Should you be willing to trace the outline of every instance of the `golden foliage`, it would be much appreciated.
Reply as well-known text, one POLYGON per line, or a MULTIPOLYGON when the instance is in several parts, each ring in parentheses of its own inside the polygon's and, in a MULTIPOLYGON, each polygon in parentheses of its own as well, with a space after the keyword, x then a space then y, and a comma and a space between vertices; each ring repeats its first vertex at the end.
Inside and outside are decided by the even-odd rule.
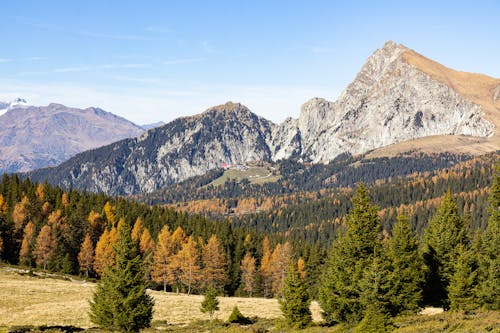
POLYGON ((78 259, 80 270, 85 273, 88 278, 90 272, 92 269, 94 261, 94 250, 91 238, 89 234, 86 234, 84 239, 81 245, 79 254, 78 255, 78 259))

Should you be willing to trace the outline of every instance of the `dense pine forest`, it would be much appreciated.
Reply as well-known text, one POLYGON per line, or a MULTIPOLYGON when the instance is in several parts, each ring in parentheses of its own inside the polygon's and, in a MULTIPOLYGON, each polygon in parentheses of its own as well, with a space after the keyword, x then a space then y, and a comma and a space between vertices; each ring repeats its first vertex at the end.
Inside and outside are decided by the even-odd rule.
POLYGON ((259 213, 239 214, 217 219, 177 211, 167 206, 152 206, 124 198, 66 190, 13 176, 4 175, 0 183, 0 248, 2 260, 8 263, 99 279, 107 268, 114 265, 120 230, 126 225, 131 231, 131 238, 139 248, 146 280, 150 287, 159 290, 188 293, 204 293, 207 288, 226 295, 276 297, 282 299, 288 297, 286 284, 296 285, 297 290, 307 290, 307 297, 318 299, 328 323, 356 323, 381 322, 390 326, 390 317, 403 313, 416 312, 422 305, 433 305, 451 309, 499 308, 498 253, 499 241, 500 174, 496 163, 498 154, 460 161, 453 159, 452 165, 435 171, 420 171, 393 178, 383 179, 376 176, 366 185, 327 188, 268 197, 270 208, 259 213))

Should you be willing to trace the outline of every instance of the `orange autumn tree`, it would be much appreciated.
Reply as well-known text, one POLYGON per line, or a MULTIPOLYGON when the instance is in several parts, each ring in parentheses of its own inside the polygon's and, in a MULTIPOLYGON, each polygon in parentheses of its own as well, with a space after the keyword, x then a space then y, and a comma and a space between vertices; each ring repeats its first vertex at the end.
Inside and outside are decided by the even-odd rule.
POLYGON ((33 239, 35 231, 35 226, 31 221, 24 227, 24 234, 22 242, 19 256, 19 260, 20 264, 28 266, 32 266, 32 255, 33 239))
POLYGON ((241 278, 243 285, 243 290, 247 292, 250 297, 252 297, 255 286, 256 278, 256 261, 254 257, 248 252, 247 252, 241 262, 241 267, 240 265, 241 273, 241 278))
POLYGON ((283 284, 286 277, 289 269, 292 263, 292 251, 289 242, 282 244, 277 244, 273 252, 271 259, 272 283, 272 292, 275 297, 281 297, 282 294, 283 284))
POLYGON ((94 265, 93 263, 94 271, 101 276, 107 266, 113 265, 115 258, 115 252, 113 247, 116 243, 118 239, 118 229, 115 227, 109 231, 106 229, 101 236, 98 241, 95 248, 94 265))
POLYGON ((140 241, 140 238, 143 232, 144 227, 143 224, 142 219, 139 217, 138 217, 135 222, 131 233, 132 240, 137 242, 140 241))
POLYGON ((208 286, 215 289, 221 289, 227 281, 226 268, 226 259, 224 250, 218 238, 213 234, 208 241, 206 245, 203 246, 202 254, 203 270, 203 274, 205 286, 208 286))
POLYGON ((87 218, 88 224, 90 229, 89 232, 91 239, 94 244, 97 244, 98 241, 105 229, 105 223, 104 218, 101 214, 91 210, 87 218))
POLYGON ((24 225, 29 219, 30 218, 29 213, 30 202, 27 196, 24 196, 21 200, 21 201, 15 204, 13 209, 12 216, 12 220, 14 224, 14 228, 16 232, 24 227, 24 225))
POLYGON ((48 225, 42 226, 42 228, 36 239, 36 244, 34 252, 35 259, 37 267, 41 267, 46 271, 47 265, 52 257, 55 253, 57 249, 57 242, 51 227, 48 225))
POLYGON ((182 263, 179 258, 178 254, 186 240, 186 236, 182 228, 180 226, 173 232, 171 242, 172 250, 171 254, 170 261, 167 268, 168 272, 168 281, 171 286, 175 286, 176 290, 176 293, 179 293, 179 288, 181 287, 182 283, 181 277, 182 273, 181 267, 182 263))
POLYGON ((183 285, 185 285, 188 289, 188 295, 190 295, 193 286, 199 281, 200 275, 200 268, 198 264, 199 252, 197 244, 191 235, 183 245, 181 249, 176 256, 180 264, 180 270, 181 272, 180 279, 183 285))
POLYGON ((89 234, 86 234, 85 238, 80 247, 80 251, 77 258, 79 263, 80 271, 85 273, 86 277, 88 278, 91 271, 93 267, 94 259, 94 250, 91 238, 89 234))
POLYGON ((153 263, 151 274, 153 280, 158 283, 162 283, 164 291, 166 292, 166 286, 169 280, 169 265, 173 251, 172 246, 172 235, 167 224, 161 230, 158 236, 156 247, 154 252, 153 263))
POLYGON ((262 256, 260 270, 260 274, 262 279, 263 287, 264 297, 272 297, 272 274, 271 259, 272 253, 270 243, 268 237, 266 236, 263 241, 262 250, 262 256))

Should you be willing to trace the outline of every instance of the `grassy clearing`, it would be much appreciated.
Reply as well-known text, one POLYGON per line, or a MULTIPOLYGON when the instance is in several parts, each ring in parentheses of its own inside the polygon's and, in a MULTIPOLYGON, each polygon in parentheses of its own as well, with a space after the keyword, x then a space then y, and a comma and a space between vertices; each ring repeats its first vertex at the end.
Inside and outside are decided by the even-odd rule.
MULTIPOLYGON (((36 277, 27 275, 21 275, 7 268, 1 268, 0 273, 0 326, 43 325, 56 325, 75 326, 87 328, 93 326, 88 317, 89 304, 95 285, 84 281, 36 277)), ((200 306, 203 296, 168 293, 150 291, 155 300, 154 315, 153 321, 179 325, 184 325, 192 322, 209 319, 208 314, 203 314, 200 310, 200 306)), ((220 303, 220 310, 216 312, 215 318, 223 321, 228 318, 234 306, 236 305, 245 316, 269 319, 281 318, 281 313, 277 300, 273 299, 255 298, 219 297, 220 303)), ((320 310, 318 304, 313 302, 312 309, 316 320, 320 321, 320 310)))
MULTIPOLYGON (((18 274, 14 269, 7 267, 0 267, 0 333, 9 332, 13 327, 26 326, 56 326, 88 328, 93 326, 88 317, 89 301, 96 285, 82 280, 72 280, 59 277, 46 278, 18 274)), ((284 328, 281 323, 281 314, 278 303, 275 299, 220 297, 220 309, 216 314, 217 320, 211 324, 208 320, 208 314, 203 314, 199 309, 202 297, 198 295, 180 295, 151 291, 156 303, 154 310, 153 327, 144 332, 232 332, 237 333, 254 332, 297 332, 292 329, 284 328), (245 326, 224 324, 235 304, 245 316, 256 319, 254 324, 245 326)), ((437 332, 453 332, 457 333, 490 332, 500 333, 500 311, 482 311, 473 314, 455 313, 442 313, 431 315, 418 315, 395 318, 394 322, 397 333, 437 332)), ((334 333, 351 332, 353 327, 339 325, 332 327, 320 327, 320 308, 314 301, 311 307, 316 325, 298 332, 310 333, 329 332, 334 333)), ((93 328, 92 332, 103 332, 93 328)), ((62 330, 45 330, 45 332, 62 330)), ((17 331, 28 331, 25 328, 17 331)))
POLYGON ((229 179, 233 179, 239 181, 244 179, 248 179, 252 184, 260 184, 279 181, 280 177, 279 175, 273 175, 271 170, 267 167, 253 166, 249 166, 247 170, 242 170, 232 169, 226 170, 222 176, 214 180, 211 184, 215 186, 220 186, 229 179))

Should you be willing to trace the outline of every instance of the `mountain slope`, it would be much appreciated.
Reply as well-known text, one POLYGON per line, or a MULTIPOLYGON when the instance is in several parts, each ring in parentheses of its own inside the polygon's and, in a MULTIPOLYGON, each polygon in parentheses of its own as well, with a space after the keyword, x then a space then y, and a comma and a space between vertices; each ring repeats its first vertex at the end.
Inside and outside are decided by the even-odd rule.
MULTIPOLYGON (((282 131, 295 133, 300 139, 300 156, 313 162, 328 162, 341 153, 361 154, 371 150, 389 145, 430 136, 443 135, 465 136, 465 140, 469 141, 471 136, 484 138, 481 143, 492 142, 493 146, 485 149, 489 151, 499 149, 498 135, 493 132, 500 124, 500 80, 481 75, 456 72, 434 62, 401 45, 388 41, 382 49, 377 50, 368 60, 354 80, 334 103, 318 98, 312 99, 303 105, 298 119, 289 121, 282 125, 282 131)), ((291 154, 279 154, 278 158, 286 158, 291 154)), ((286 145, 286 140, 281 142, 281 146, 286 145)), ((448 138, 439 138, 448 142, 448 138)))
POLYGON ((82 153, 54 169, 38 170, 30 175, 34 179, 43 180, 69 187, 113 194, 129 194, 141 192, 149 192, 192 176, 202 174, 211 169, 220 167, 221 163, 235 164, 258 160, 267 160, 271 158, 268 142, 271 137, 272 123, 255 115, 242 105, 229 102, 229 103, 211 108, 198 116, 179 118, 164 126, 150 130, 137 138, 124 140, 102 148, 82 153))
POLYGON ((56 165, 80 152, 107 144, 124 138, 136 136, 143 132, 142 128, 122 118, 97 108, 78 109, 56 104, 40 107, 14 104, 7 108, 6 113, 0 115, 0 173, 23 172, 38 168, 56 165))
POLYGON ((57 184, 113 194, 131 194, 152 191, 218 167, 223 163, 234 164, 263 160, 300 159, 317 163, 327 163, 344 153, 355 155, 381 148, 396 152, 416 150, 449 151, 468 153, 482 153, 500 149, 498 128, 500 124, 500 80, 481 75, 457 72, 432 61, 401 45, 389 42, 371 55, 354 80, 334 103, 315 97, 303 105, 298 119, 289 118, 279 126, 259 117, 240 104, 229 103, 212 108, 197 116, 178 119, 164 126, 149 131, 139 138, 124 141, 95 151, 82 154, 55 169, 38 171, 31 175, 37 180, 47 180, 57 184))

